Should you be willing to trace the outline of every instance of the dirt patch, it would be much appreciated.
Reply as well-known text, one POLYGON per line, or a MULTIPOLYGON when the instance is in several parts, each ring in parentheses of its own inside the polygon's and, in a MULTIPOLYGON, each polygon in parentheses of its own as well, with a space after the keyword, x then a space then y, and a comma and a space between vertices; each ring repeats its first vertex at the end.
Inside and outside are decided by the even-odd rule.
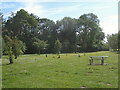
POLYGON ((108 63, 104 63, 104 65, 110 65, 108 63))
POLYGON ((26 70, 24 70, 19 73, 19 74, 30 75, 30 73, 26 70))
POLYGON ((87 72, 90 73, 94 73, 92 72, 87 72))
POLYGON ((108 64, 111 65, 115 65, 113 64, 108 64))
POLYGON ((81 86, 83 87, 79 87, 82 88, 88 88, 85 86, 81 86))
POLYGON ((108 83, 105 85, 109 85, 108 86, 112 84, 108 83))

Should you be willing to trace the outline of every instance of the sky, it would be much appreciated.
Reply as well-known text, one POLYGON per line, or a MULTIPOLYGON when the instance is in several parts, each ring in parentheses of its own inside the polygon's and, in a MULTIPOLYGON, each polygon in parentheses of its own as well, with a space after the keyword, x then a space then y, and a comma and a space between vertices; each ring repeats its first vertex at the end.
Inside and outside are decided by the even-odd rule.
POLYGON ((15 12, 15 13, 21 9, 23 9, 27 11, 29 13, 33 13, 41 18, 47 18, 52 20, 56 22, 58 20, 60 20, 64 18, 65 17, 69 17, 78 19, 81 15, 85 14, 92 13, 98 16, 98 18, 100 21, 100 26, 107 37, 107 34, 114 34, 118 32, 118 1, 120 0, 59 0, 61 1, 55 0, 1 0, 0 3, 0 8, 3 14, 6 19, 11 15, 11 12, 15 12))

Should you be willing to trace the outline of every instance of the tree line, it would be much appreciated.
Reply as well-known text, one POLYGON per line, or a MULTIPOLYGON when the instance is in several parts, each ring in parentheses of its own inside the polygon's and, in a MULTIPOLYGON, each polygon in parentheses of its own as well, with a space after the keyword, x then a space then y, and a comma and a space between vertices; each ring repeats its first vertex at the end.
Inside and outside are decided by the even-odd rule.
POLYGON ((31 54, 36 53, 40 54, 43 53, 69 53, 84 52, 101 51, 105 50, 109 50, 108 44, 104 43, 104 41, 105 35, 100 26, 98 17, 92 13, 84 14, 82 15, 77 19, 69 17, 65 17, 62 19, 55 22, 52 20, 45 18, 41 18, 36 15, 32 14, 33 13, 30 14, 26 11, 23 9, 20 10, 16 12, 18 13, 12 13, 9 17, 7 21, 3 20, 2 21, 2 35, 3 53, 6 54, 6 53, 11 57, 9 58, 13 58, 13 54, 17 59, 17 56, 23 53, 27 53, 31 54))
POLYGON ((118 33, 110 35, 107 35, 107 44, 109 45, 109 49, 111 49, 113 51, 118 51, 119 54, 120 52, 120 31, 118 31, 118 33))

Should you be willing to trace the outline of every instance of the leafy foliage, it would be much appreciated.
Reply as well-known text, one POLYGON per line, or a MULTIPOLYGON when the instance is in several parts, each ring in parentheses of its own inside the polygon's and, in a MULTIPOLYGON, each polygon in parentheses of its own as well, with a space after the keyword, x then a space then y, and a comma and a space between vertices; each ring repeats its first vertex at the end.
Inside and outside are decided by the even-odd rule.
POLYGON ((23 42, 19 40, 15 37, 13 40, 14 44, 13 42, 13 53, 15 56, 15 58, 16 60, 19 55, 24 53, 26 49, 26 46, 24 42, 23 44, 23 42))
POLYGON ((73 19, 69 17, 64 17, 62 20, 57 22, 57 26, 58 26, 57 30, 59 30, 58 33, 59 40, 61 41, 63 47, 62 48, 62 52, 74 52, 75 51, 74 48, 76 45, 76 27, 77 27, 76 23, 77 23, 76 19, 73 19), (67 48, 66 46, 67 44, 67 48))
POLYGON ((33 43, 33 38, 30 37, 38 36, 36 34, 37 29, 36 29, 38 25, 38 21, 32 16, 29 15, 27 11, 26 13, 26 11, 22 9, 15 14, 17 15, 12 15, 11 18, 10 16, 5 25, 5 26, 8 31, 10 35, 8 36, 13 36, 13 37, 17 36, 18 39, 22 41, 26 44, 27 50, 26 52, 29 52, 29 49, 33 49, 34 51, 34 47, 33 44, 30 43, 33 43), (10 33, 13 32, 15 33, 10 33))
POLYGON ((48 45, 46 41, 43 41, 37 38, 35 38, 35 43, 34 41, 33 45, 36 46, 37 50, 38 49, 40 55, 40 51, 45 50, 48 45))
POLYGON ((10 62, 11 65, 13 62, 13 54, 12 45, 13 43, 11 38, 6 35, 5 36, 6 45, 5 43, 6 47, 5 45, 5 53, 8 54, 10 62))
POLYGON ((89 14, 85 14, 81 16, 80 17, 78 20, 78 30, 77 28, 78 34, 78 42, 81 47, 81 50, 84 51, 97 51, 99 47, 102 42, 101 42, 104 38, 104 33, 103 33, 101 28, 99 26, 99 20, 97 16, 91 13, 89 14))
POLYGON ((60 53, 62 46, 62 45, 58 39, 57 39, 54 46, 55 53, 58 54, 60 53))
POLYGON ((110 48, 115 50, 118 49, 118 34, 111 34, 113 35, 109 35, 107 36, 108 44, 110 48))
MULTIPOLYGON (((15 14, 13 12, 12 14, 4 24, 3 27, 3 39, 5 39, 5 35, 9 36, 12 39, 17 38, 15 42, 17 43, 21 43, 16 41, 19 40, 21 40, 26 46, 27 49, 26 49, 25 53, 44 53, 44 52, 48 53, 52 53, 56 52, 54 47, 57 38, 59 39, 61 44, 61 49, 59 50, 63 53, 81 52, 96 51, 105 50, 102 48, 106 45, 105 44, 102 40, 106 37, 105 36, 101 28, 100 29, 99 21, 98 17, 92 13, 81 15, 78 19, 67 17, 65 17, 61 20, 56 22, 56 23, 52 20, 45 18, 40 18, 37 16, 33 14, 29 14, 28 12, 23 9, 22 9, 15 14), (45 47, 45 51, 44 49, 45 47)), ((21 53, 20 49, 17 53, 21 53)), ((23 46, 24 48, 24 45, 23 46)), ((16 50, 15 51, 16 53, 16 50)), ((58 54, 58 51, 57 52, 58 54)))
POLYGON ((8 54, 10 62, 11 65, 13 62, 14 55, 16 60, 17 58, 20 54, 21 54, 25 52, 26 48, 25 44, 21 41, 16 38, 16 37, 12 40, 9 36, 5 35, 5 53, 8 54))

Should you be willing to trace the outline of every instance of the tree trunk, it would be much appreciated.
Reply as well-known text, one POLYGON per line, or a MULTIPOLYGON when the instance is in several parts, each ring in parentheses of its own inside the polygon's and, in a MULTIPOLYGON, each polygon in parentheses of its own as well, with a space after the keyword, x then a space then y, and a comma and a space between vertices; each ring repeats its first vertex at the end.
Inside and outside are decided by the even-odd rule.
POLYGON ((10 60, 10 64, 13 64, 13 58, 11 54, 9 60, 10 60))
POLYGON ((15 54, 15 59, 17 59, 17 54, 15 54))

